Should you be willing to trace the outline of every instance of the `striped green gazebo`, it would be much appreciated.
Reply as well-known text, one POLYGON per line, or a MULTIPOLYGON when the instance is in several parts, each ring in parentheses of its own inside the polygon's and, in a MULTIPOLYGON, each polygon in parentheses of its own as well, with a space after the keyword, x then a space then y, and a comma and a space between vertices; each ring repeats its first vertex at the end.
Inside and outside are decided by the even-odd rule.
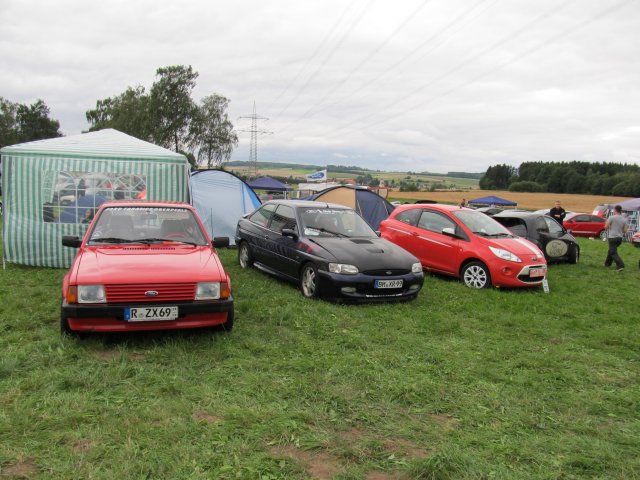
POLYGON ((8 146, 0 149, 2 164, 3 218, 3 261, 36 266, 59 267, 69 266, 75 254, 74 250, 61 245, 62 235, 83 235, 96 208, 105 200, 143 198, 155 200, 189 201, 189 164, 185 156, 130 136, 113 129, 106 129, 100 131, 8 146))

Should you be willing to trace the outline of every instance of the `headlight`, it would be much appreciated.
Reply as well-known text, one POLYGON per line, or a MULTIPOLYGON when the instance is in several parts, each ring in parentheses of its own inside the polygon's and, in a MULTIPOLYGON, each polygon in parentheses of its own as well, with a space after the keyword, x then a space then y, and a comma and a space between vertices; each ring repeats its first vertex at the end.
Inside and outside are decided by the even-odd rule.
POLYGON ((356 266, 347 264, 329 263, 328 268, 331 273, 343 274, 350 275, 354 275, 360 272, 356 266))
POLYGON ((106 303, 106 297, 104 287, 103 285, 77 285, 77 299, 78 303, 106 303))
POLYGON ((412 273, 422 273, 423 270, 422 267, 421 263, 418 262, 413 264, 411 269, 412 273))
POLYGON ((195 299, 198 300, 205 300, 220 299, 220 282, 201 282, 197 284, 197 287, 195 299))
POLYGON ((506 250, 498 248, 490 247, 489 248, 493 254, 502 259, 514 262, 521 263, 522 261, 519 257, 512 253, 506 250))

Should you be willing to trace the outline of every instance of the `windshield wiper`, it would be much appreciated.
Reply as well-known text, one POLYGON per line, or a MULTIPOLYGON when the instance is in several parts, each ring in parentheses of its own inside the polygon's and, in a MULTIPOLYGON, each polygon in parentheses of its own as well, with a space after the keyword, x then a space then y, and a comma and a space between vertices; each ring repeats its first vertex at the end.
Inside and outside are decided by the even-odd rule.
POLYGON ((328 230, 324 228, 317 229, 323 233, 327 233, 336 236, 342 237, 346 237, 348 236, 342 233, 329 230, 328 230))
POLYGON ((512 238, 513 236, 512 234, 506 233, 496 233, 494 234, 486 234, 486 236, 491 237, 505 237, 512 238))
POLYGON ((125 239, 117 237, 101 237, 97 238, 94 238, 89 241, 93 243, 95 242, 102 243, 125 243, 132 242, 132 240, 125 239))
POLYGON ((478 231, 472 231, 473 234, 485 237, 489 235, 484 232, 478 231))

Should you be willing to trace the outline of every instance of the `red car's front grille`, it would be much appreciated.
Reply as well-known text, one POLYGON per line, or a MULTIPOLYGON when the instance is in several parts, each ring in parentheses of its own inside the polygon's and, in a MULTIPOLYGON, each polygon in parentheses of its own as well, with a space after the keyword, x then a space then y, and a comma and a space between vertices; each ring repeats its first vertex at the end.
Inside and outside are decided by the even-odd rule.
POLYGON ((191 301, 195 299, 196 283, 179 283, 177 284, 129 284, 105 285, 107 302, 112 303, 153 302, 184 301, 191 301))

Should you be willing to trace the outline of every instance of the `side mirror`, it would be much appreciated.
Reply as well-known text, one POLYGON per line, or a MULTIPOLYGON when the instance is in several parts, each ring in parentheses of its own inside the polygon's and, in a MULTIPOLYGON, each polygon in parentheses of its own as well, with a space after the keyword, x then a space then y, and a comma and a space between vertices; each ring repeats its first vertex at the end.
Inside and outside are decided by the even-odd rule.
POLYGON ((376 229, 375 234, 379 237, 381 237, 381 231, 377 230, 376 229))
POLYGON ((284 228, 281 232, 283 236, 288 237, 294 240, 294 241, 298 239, 298 236, 295 230, 291 229, 284 228))
POLYGON ((455 229, 450 227, 447 227, 443 228, 441 233, 444 235, 454 238, 458 238, 458 237, 455 232, 455 229))
POLYGON ((79 248, 81 245, 81 241, 79 237, 75 236, 63 236, 62 239, 62 245, 68 247, 75 248, 79 248))
POLYGON ((229 241, 229 237, 216 237, 214 238, 213 238, 211 243, 214 248, 225 248, 229 247, 230 242, 229 241))

